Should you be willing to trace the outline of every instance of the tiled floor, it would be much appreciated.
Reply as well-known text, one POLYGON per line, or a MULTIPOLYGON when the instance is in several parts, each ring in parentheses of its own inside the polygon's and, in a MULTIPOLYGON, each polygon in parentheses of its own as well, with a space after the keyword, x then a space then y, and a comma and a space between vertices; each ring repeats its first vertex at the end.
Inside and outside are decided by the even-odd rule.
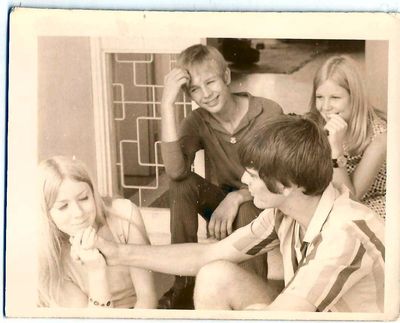
MULTIPOLYGON (((271 74, 267 73, 242 75, 234 80, 231 85, 233 91, 248 91, 255 95, 269 98, 277 102, 281 105, 285 112, 303 113, 308 110, 309 100, 312 84, 312 79, 315 72, 322 63, 330 56, 342 52, 329 52, 318 56, 305 65, 300 69, 292 74, 271 74)), ((147 230, 152 244, 170 244, 169 218, 169 209, 143 208, 142 212, 145 224, 147 230)), ((157 274, 156 278, 160 295, 171 286, 173 279, 171 275, 157 274)), ((205 221, 199 216, 199 229, 198 233, 200 242, 206 242, 206 230, 205 221)), ((346 52, 359 62, 362 67, 364 63, 364 53, 359 51, 354 52, 346 52)))

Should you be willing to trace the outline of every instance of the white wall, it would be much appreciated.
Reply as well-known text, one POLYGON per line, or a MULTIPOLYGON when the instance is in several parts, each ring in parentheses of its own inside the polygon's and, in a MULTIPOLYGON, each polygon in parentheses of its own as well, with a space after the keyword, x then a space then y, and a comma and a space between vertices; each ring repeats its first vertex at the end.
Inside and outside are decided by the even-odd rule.
POLYGON ((378 41, 370 40, 366 41, 365 56, 367 87, 371 104, 375 107, 386 112, 387 108, 388 70, 388 41, 378 41))
POLYGON ((38 156, 39 160, 60 154, 70 156, 75 156, 85 162, 89 168, 93 177, 96 178, 96 156, 94 136, 93 104, 91 70, 90 46, 89 37, 38 37, 38 44, 38 156))

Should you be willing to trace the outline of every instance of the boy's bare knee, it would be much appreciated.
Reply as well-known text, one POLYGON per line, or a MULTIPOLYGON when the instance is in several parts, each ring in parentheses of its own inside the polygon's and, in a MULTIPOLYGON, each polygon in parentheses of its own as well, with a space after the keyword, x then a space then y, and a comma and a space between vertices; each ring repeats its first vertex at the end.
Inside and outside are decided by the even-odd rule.
POLYGON ((234 269, 236 265, 228 261, 223 260, 219 260, 208 264, 202 267, 199 271, 196 277, 196 281, 194 294, 194 298, 196 309, 200 303, 201 304, 206 307, 207 307, 203 302, 214 302, 216 296, 220 299, 222 290, 225 294, 232 281, 234 274, 234 269))
POLYGON ((196 284, 198 283, 202 283, 203 281, 207 283, 214 282, 221 282, 226 279, 229 274, 229 267, 234 266, 231 262, 223 260, 217 260, 219 261, 212 262, 202 267, 199 271, 196 278, 196 284))

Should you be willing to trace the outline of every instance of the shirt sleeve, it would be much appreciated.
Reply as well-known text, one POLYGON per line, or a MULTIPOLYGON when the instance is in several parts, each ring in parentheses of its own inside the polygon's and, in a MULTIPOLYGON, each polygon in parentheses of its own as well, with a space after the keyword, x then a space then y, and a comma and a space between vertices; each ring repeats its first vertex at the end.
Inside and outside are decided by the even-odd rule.
POLYGON ((171 178, 176 180, 183 179, 190 173, 191 167, 195 157, 196 152, 202 148, 200 135, 199 134, 199 125, 196 121, 194 116, 192 116, 193 112, 183 120, 180 128, 178 141, 170 142, 163 142, 161 146, 163 160, 167 175, 171 178))
POLYGON ((233 244, 236 250, 245 254, 254 256, 265 253, 273 249, 280 243, 275 228, 275 220, 276 218, 274 209, 266 209, 256 219, 246 226, 236 230, 234 234, 236 238, 233 244))
POLYGON ((265 114, 267 118, 283 114, 283 110, 281 106, 277 103, 275 101, 264 98, 262 98, 263 109, 265 114))
POLYGON ((342 296, 355 284, 372 271, 373 259, 368 255, 362 242, 350 228, 338 228, 326 234, 321 233, 315 238, 310 246, 312 249, 307 252, 307 256, 302 260, 297 271, 292 279, 287 285, 283 293, 292 294, 305 299, 315 306, 318 311, 329 311, 342 296))

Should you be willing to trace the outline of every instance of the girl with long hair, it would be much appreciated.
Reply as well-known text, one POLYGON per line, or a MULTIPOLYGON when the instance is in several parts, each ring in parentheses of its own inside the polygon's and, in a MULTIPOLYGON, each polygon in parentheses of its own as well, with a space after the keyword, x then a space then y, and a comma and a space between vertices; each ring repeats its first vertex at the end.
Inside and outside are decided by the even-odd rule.
POLYGON ((152 273, 146 270, 120 266, 107 266, 105 259, 99 251, 91 246, 96 233, 101 237, 119 243, 150 244, 139 209, 127 199, 104 199, 100 197, 83 162, 62 156, 58 156, 43 161, 40 165, 40 179, 41 211, 40 234, 39 275, 39 306, 87 307, 157 308, 157 297, 152 273))
POLYGON ((385 115, 380 111, 375 109, 368 101, 365 86, 356 62, 348 56, 332 56, 319 69, 314 77, 312 94, 310 103, 311 111, 318 111, 323 119, 324 126, 327 131, 332 152, 332 157, 334 169, 333 182, 346 185, 350 189, 353 198, 367 205, 382 217, 386 216, 385 206, 386 184, 386 138, 387 128, 385 115))

